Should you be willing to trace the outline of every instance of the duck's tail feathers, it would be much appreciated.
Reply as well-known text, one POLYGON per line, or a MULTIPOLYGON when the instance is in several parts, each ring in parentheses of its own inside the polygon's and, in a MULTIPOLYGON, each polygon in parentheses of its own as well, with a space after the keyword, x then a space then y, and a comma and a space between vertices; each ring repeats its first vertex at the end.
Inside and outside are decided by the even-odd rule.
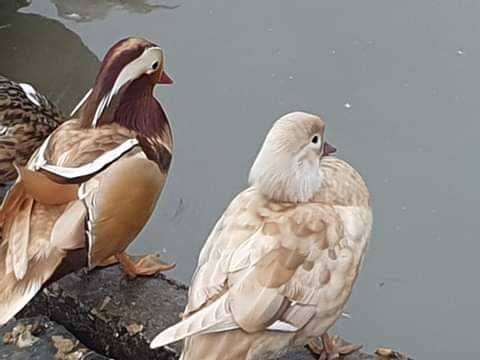
POLYGON ((166 329, 156 336, 150 344, 150 348, 158 348, 194 335, 237 329, 239 328, 230 312, 226 295, 218 300, 212 303, 178 323, 166 329))
POLYGON ((7 273, 5 260, 7 251, 5 244, 0 247, 0 326, 6 323, 22 309, 36 294, 50 277, 55 270, 60 265, 65 253, 54 248, 48 255, 37 258, 31 259, 28 264, 28 269, 24 276, 19 281, 13 271, 7 273))

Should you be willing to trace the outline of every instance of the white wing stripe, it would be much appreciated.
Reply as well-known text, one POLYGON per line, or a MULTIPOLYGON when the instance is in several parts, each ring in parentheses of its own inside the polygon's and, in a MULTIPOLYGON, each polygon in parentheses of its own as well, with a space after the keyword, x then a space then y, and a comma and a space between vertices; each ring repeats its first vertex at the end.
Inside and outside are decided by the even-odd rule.
POLYGON ((86 101, 91 94, 93 90, 94 89, 90 89, 84 96, 80 101, 74 108, 71 112, 70 114, 71 118, 80 108, 86 101))
POLYGON ((138 140, 134 138, 127 140, 115 148, 104 153, 90 163, 77 167, 67 167, 52 165, 48 164, 45 158, 45 153, 50 137, 42 144, 42 145, 39 151, 37 159, 34 165, 34 169, 37 170, 41 169, 64 178, 73 179, 93 174, 99 171, 107 165, 113 162, 119 158, 139 144, 138 140))

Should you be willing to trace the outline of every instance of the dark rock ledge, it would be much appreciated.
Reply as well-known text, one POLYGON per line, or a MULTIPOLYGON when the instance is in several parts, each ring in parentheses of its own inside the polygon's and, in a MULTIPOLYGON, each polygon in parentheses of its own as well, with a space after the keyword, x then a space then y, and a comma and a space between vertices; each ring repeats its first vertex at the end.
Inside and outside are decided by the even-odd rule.
MULTIPOLYGON (((0 329, 1 336, 5 337, 0 343, 0 359, 65 359, 70 360, 79 359, 102 359, 113 358, 119 360, 164 360, 177 359, 181 349, 181 343, 175 344, 170 347, 153 350, 149 350, 149 343, 159 331, 177 322, 185 305, 187 296, 187 287, 166 277, 126 279, 117 266, 93 271, 89 273, 81 272, 69 275, 45 289, 16 317, 20 319, 15 325, 13 321, 0 329), (11 331, 16 324, 38 324, 32 331, 38 339, 33 345, 20 348, 14 344, 4 344, 11 341, 11 331), (76 345, 76 338, 81 342, 72 350, 83 349, 80 357, 58 355, 58 344, 52 343, 52 337, 57 334, 71 340, 76 345), (95 351, 87 351, 86 347, 95 351), (44 355, 38 357, 38 352, 44 355), (39 326, 44 330, 38 331, 39 326)), ((294 349, 280 358, 283 360, 313 360, 314 358, 306 349, 294 349)), ((379 357, 357 352, 347 357, 344 360, 373 360, 379 357)))
POLYGON ((12 320, 4 326, 0 328, 0 338, 2 341, 0 347, 0 359, 31 360, 44 360, 48 359, 71 360, 108 360, 109 358, 98 354, 93 351, 88 349, 81 343, 69 332, 64 327, 53 322, 44 316, 35 316, 37 317, 21 319, 17 321, 12 320))

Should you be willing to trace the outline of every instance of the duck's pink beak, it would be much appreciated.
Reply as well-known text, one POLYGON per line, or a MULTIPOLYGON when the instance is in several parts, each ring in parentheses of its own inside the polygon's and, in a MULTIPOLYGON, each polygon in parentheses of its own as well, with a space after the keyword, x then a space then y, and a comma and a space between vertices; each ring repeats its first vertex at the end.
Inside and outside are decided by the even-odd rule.
POLYGON ((173 79, 165 72, 167 71, 162 71, 162 72, 157 82, 158 84, 162 84, 167 85, 173 84, 173 79))
POLYGON ((337 149, 333 146, 327 142, 325 142, 324 145, 323 153, 326 157, 327 156, 336 152, 337 149))

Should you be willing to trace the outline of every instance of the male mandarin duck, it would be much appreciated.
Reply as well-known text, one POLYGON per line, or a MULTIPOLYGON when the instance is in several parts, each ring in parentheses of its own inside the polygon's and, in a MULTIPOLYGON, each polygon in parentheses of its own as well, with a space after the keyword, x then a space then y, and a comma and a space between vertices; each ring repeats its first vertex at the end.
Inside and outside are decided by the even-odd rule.
POLYGON ((29 84, 15 82, 0 75, 0 185, 5 185, 10 183, 16 179, 17 175, 14 163, 21 166, 25 165, 33 153, 53 130, 55 130, 65 119, 61 111, 50 101, 46 97, 39 93, 29 84))
POLYGON ((342 313, 342 309, 349 297, 363 261, 372 226, 372 217, 369 192, 360 174, 345 162, 331 155, 336 149, 325 141, 325 124, 317 115, 295 112, 284 116, 278 120, 268 134, 250 172, 250 186, 235 198, 217 223, 202 249, 189 293, 188 303, 182 321, 159 334, 150 345, 155 348, 186 338, 182 359, 220 360, 272 358, 289 346, 313 342, 321 336, 324 343, 320 359, 332 359, 358 348, 357 346, 340 346, 329 339, 327 331, 342 313))
POLYGON ((162 49, 147 40, 139 38, 129 38, 120 41, 108 51, 102 63, 93 88, 82 101, 80 116, 64 123, 50 135, 32 157, 26 167, 18 166, 19 178, 7 195, 0 210, 1 239, 0 250, 0 324, 4 323, 21 310, 43 285, 83 266, 91 268, 119 261, 127 275, 151 275, 174 266, 160 262, 154 255, 147 255, 136 262, 123 252, 142 229, 152 213, 164 185, 172 155, 172 132, 165 112, 153 96, 153 89, 156 84, 169 84, 173 82, 164 70, 165 60, 162 49))

